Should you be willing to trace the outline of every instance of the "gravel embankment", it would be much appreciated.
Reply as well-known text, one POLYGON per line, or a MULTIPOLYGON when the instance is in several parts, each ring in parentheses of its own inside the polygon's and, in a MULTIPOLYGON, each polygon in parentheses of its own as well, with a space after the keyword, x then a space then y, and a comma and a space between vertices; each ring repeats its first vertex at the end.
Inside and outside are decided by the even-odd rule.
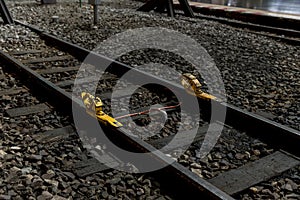
MULTIPOLYGON (((222 75, 228 97, 230 103, 253 112, 263 113, 262 114, 283 124, 290 126, 299 130, 300 114, 300 104, 299 99, 300 89, 300 50, 299 46, 290 45, 262 36, 251 33, 212 21, 197 19, 190 19, 183 17, 179 19, 173 19, 155 14, 141 13, 128 8, 133 2, 124 1, 125 9, 115 9, 114 7, 121 8, 120 4, 110 3, 112 7, 102 6, 100 9, 100 22, 98 26, 92 26, 92 10, 87 4, 80 8, 78 4, 62 4, 47 6, 28 5, 12 6, 12 13, 18 19, 36 25, 41 28, 49 31, 53 34, 90 49, 95 48, 99 43, 113 35, 129 29, 148 27, 164 27, 169 29, 176 30, 193 38, 207 50, 214 60, 222 75), (53 23, 51 18, 54 14, 60 17, 57 23, 53 23)), ((180 71, 188 71, 185 67, 186 63, 180 58, 167 54, 156 54, 150 51, 145 51, 144 55, 138 52, 119 58, 123 62, 134 65, 138 65, 153 61, 162 63, 166 63, 180 71)), ((132 4, 132 8, 138 7, 141 3, 137 3, 136 7, 132 4)))

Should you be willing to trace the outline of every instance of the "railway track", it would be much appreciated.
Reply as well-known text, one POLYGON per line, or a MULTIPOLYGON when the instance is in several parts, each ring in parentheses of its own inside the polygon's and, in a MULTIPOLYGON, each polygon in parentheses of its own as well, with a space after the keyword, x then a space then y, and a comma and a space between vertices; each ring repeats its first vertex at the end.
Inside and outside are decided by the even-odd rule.
MULTIPOLYGON (((251 13, 248 17, 238 14, 237 16, 233 15, 229 17, 231 15, 229 11, 228 16, 227 17, 226 11, 221 11, 221 13, 215 12, 208 9, 198 8, 194 6, 191 6, 195 13, 197 13, 196 18, 216 21, 225 24, 229 25, 238 29, 244 28, 244 32, 245 31, 265 36, 285 42, 291 44, 300 44, 299 36, 300 38, 300 32, 297 25, 294 25, 299 22, 291 20, 287 23, 281 23, 285 21, 278 17, 272 20, 272 18, 268 19, 263 17, 255 16, 256 15, 251 16, 251 13), (272 23, 275 19, 278 23, 272 23)), ((179 4, 175 4, 175 8, 181 9, 179 4)))
MULTIPOLYGON (((231 199, 235 195, 263 181, 268 180, 294 167, 299 165, 298 153, 299 131, 286 127, 259 116, 241 110, 228 104, 215 101, 210 102, 198 99, 201 110, 204 114, 204 119, 211 119, 210 109, 211 103, 220 110, 227 110, 227 115, 224 132, 231 134, 241 134, 242 138, 254 146, 265 146, 265 152, 255 158, 249 154, 248 162, 237 163, 233 168, 220 167, 212 173, 204 173, 201 164, 202 160, 187 161, 181 158, 167 167, 151 174, 159 179, 165 187, 180 197, 186 197, 187 192, 191 195, 204 196, 216 199, 231 199), (263 143, 251 138, 259 138, 263 143), (195 166, 189 169, 186 165, 195 166)), ((97 63, 107 62, 109 59, 80 47, 57 38, 28 25, 17 22, 39 34, 46 44, 45 49, 35 49, 8 53, 1 52, 1 58, 8 72, 17 74, 20 78, 35 94, 43 99, 47 99, 47 104, 38 102, 34 105, 25 105, 21 108, 6 109, 7 116, 16 117, 48 111, 52 106, 72 118, 72 104, 85 116, 89 118, 81 101, 71 96, 72 86, 80 64, 88 54, 93 56, 97 63)), ((111 139, 123 148, 141 152, 151 152, 169 143, 173 136, 169 134, 150 139, 146 142, 137 137, 130 137, 126 126, 119 128, 103 127, 111 133, 111 139)), ((99 83, 103 85, 97 94, 103 98, 105 103, 109 104, 110 91, 106 89, 114 86, 114 82, 126 72, 135 69, 121 63, 113 62, 104 79, 99 83), (114 70, 116 66, 119 70, 114 70)), ((105 170, 110 170, 92 158, 77 163, 74 170, 78 176, 82 177, 105 170)), ((47 142, 68 135, 73 129, 68 125, 41 135, 37 136, 37 140, 47 142)), ((182 93, 186 91, 180 86, 137 70, 136 75, 146 80, 154 80, 159 83, 163 83, 178 92, 182 93)), ((191 148, 197 151, 200 147, 208 127, 204 120, 191 148)), ((170 157, 160 152, 150 155, 147 159, 153 163, 166 163, 170 162, 170 157)), ((92 66, 90 62, 88 66, 82 73, 97 74, 97 70, 101 72, 101 67, 92 66)), ((175 108, 168 113, 176 115, 176 109, 178 102, 169 103, 174 99, 168 98, 162 103, 175 108)), ((2 91, 3 94, 15 94, 27 90, 23 88, 2 91)), ((84 79, 79 84, 87 84, 87 88, 90 83, 97 80, 95 76, 88 80, 84 79)), ((122 165, 122 162, 117 162, 115 158, 109 157, 115 165, 122 165)), ((215 164, 220 156, 213 155, 211 159, 215 164)), ((117 99, 128 98, 126 91, 121 95, 117 99)), ((147 110, 149 105, 145 107, 139 107, 136 112, 147 110)), ((222 126, 216 117, 214 127, 222 126)), ((142 120, 146 117, 138 115, 135 120, 142 120)), ((150 97, 157 95, 150 90, 150 97)), ((126 124, 126 117, 122 123, 126 124)), ((118 116, 122 119, 123 113, 118 116)), ((109 108, 105 112, 110 113, 109 108)))
POLYGON ((248 32, 253 33, 260 35, 265 36, 284 42, 288 44, 299 44, 300 42, 300 38, 299 40, 300 35, 300 31, 299 30, 295 30, 273 26, 262 25, 258 24, 250 23, 228 19, 226 19, 210 16, 199 16, 200 19, 204 19, 216 21, 221 23, 226 24, 238 29, 244 28, 244 30, 248 32))
MULTIPOLYGON (((242 14, 237 12, 233 15, 231 12, 220 9, 213 9, 202 7, 198 7, 194 5, 191 5, 191 10, 194 10, 195 18, 209 20, 219 22, 223 24, 229 25, 240 30, 242 28, 247 32, 254 33, 260 35, 269 37, 290 44, 300 44, 299 36, 300 38, 300 32, 297 24, 300 23, 296 20, 288 19, 284 20, 280 17, 274 18, 267 16, 263 16, 252 14, 242 14), (273 21, 277 21, 274 24, 273 21)), ((182 7, 177 1, 174 5, 174 8, 180 10, 182 15, 182 7)), ((192 18, 190 21, 194 22, 192 18)), ((185 20, 189 21, 189 19, 185 20)))

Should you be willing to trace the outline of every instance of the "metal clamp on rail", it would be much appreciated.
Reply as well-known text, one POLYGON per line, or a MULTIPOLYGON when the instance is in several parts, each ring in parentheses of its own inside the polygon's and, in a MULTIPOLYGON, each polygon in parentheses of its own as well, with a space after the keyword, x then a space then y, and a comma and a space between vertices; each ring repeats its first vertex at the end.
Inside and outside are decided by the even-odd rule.
POLYGON ((208 100, 215 100, 218 99, 214 96, 204 92, 201 89, 202 86, 198 79, 193 75, 190 73, 186 73, 182 75, 181 79, 181 83, 188 93, 196 96, 203 99, 208 100))
POLYGON ((95 97, 92 95, 86 92, 82 92, 81 95, 83 102, 86 108, 86 112, 93 117, 94 117, 103 124, 107 126, 108 125, 110 125, 117 128, 123 126, 122 124, 113 118, 103 112, 103 104, 100 98, 99 97, 95 97))

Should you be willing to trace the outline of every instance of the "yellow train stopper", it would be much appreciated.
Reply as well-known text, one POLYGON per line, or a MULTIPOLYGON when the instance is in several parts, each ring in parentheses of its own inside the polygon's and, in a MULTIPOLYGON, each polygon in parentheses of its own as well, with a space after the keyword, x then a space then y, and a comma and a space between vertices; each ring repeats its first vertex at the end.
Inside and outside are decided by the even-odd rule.
POLYGON ((95 97, 92 95, 86 92, 82 92, 81 95, 83 102, 86 108, 86 112, 90 115, 96 118, 102 123, 105 125, 110 125, 118 128, 122 126, 122 124, 113 118, 103 112, 103 104, 100 98, 99 97, 95 97))
POLYGON ((202 85, 196 77, 190 73, 186 73, 182 75, 181 79, 181 83, 188 93, 196 96, 203 99, 210 100, 216 100, 216 97, 212 95, 206 93, 201 90, 202 85))

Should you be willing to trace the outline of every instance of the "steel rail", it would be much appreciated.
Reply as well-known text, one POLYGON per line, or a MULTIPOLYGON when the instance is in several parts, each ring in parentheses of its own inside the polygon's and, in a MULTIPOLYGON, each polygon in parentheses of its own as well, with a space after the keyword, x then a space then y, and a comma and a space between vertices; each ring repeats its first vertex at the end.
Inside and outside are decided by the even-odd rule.
MULTIPOLYGON (((283 41, 287 43, 296 44, 300 44, 300 36, 299 21, 296 22, 292 20, 284 20, 280 18, 276 19, 276 22, 280 22, 275 24, 270 23, 271 18, 267 16, 257 16, 258 18, 255 22, 244 20, 248 17, 252 17, 247 15, 233 18, 227 17, 225 10, 220 12, 224 12, 222 16, 219 11, 215 11, 217 12, 215 16, 208 11, 202 8, 194 7, 196 6, 191 6, 191 10, 195 11, 193 12, 199 14, 194 16, 195 18, 215 21, 232 26, 232 27, 239 28, 250 29, 248 30, 243 30, 249 32, 253 32, 253 31, 257 34, 269 37, 283 41), (267 33, 256 32, 254 31, 262 31, 267 33), (260 19, 263 18, 263 20, 260 19), (264 21, 264 23, 261 22, 264 21)), ((181 4, 174 4, 174 9, 181 9, 181 4)), ((187 18, 185 20, 189 21, 191 19, 187 18)), ((148 10, 144 10, 147 12, 148 10)))
MULTIPOLYGON (((280 40, 286 43, 294 44, 300 44, 300 31, 299 29, 291 29, 290 27, 276 26, 277 24, 276 22, 274 27, 269 24, 260 24, 252 22, 245 21, 237 19, 232 19, 228 17, 224 16, 218 16, 220 17, 210 15, 206 15, 202 13, 199 12, 198 8, 196 8, 192 6, 191 8, 195 11, 193 12, 199 14, 194 16, 196 17, 194 18, 209 20, 215 21, 232 26, 233 27, 241 29, 241 28, 248 29, 250 30, 243 30, 251 33, 255 32, 255 33, 260 35, 270 37, 274 39, 280 40), (261 32, 256 32, 257 31, 263 31, 261 32), (261 33, 264 32, 266 33, 261 33)), ((173 5, 176 9, 180 9, 180 5, 178 4, 173 5)), ((298 27, 297 23, 294 27, 294 28, 298 27)), ((184 20, 191 20, 188 18, 184 20)), ((286 22, 283 20, 281 20, 281 22, 286 22)), ((288 23, 291 24, 293 23, 288 23)))
MULTIPOLYGON (((206 10, 202 8, 198 8, 193 6, 191 6, 195 13, 199 14, 200 15, 196 16, 198 18, 217 21, 223 23, 234 26, 239 25, 239 28, 253 28, 257 30, 271 32, 288 36, 295 37, 300 37, 300 34, 299 21, 290 20, 281 18, 275 18, 276 22, 280 22, 278 23, 270 23, 275 20, 272 21, 272 17, 266 16, 259 16, 261 15, 255 16, 255 17, 259 18, 254 21, 254 22, 245 20, 248 16, 251 20, 253 17, 251 18, 250 14, 248 15, 242 16, 239 12, 237 15, 241 15, 238 19, 238 17, 234 15, 234 17, 229 17, 226 15, 226 11, 221 10, 221 12, 224 12, 222 16, 217 10, 215 16, 213 13, 211 14, 206 10), (262 23, 264 22, 262 21, 266 22, 268 23, 262 23)), ((180 6, 179 4, 175 4, 174 7, 178 9, 180 6)))
POLYGON ((247 31, 248 32, 257 34, 275 39, 280 40, 286 43, 295 45, 296 44, 300 45, 300 32, 299 30, 295 30, 278 27, 274 27, 266 25, 257 24, 235 20, 224 18, 220 18, 213 16, 202 16, 197 15, 194 17, 201 19, 216 21, 239 29, 243 28, 243 31, 247 31))
POLYGON ((249 23, 227 19, 209 16, 196 16, 202 19, 208 19, 220 22, 231 26, 239 29, 244 28, 244 32, 245 31, 252 33, 255 32, 255 33, 260 35, 269 37, 283 41, 294 45, 296 44, 300 44, 300 32, 299 30, 295 30, 276 27, 251 23, 249 23))
MULTIPOLYGON (((197 16, 196 14, 194 17, 202 19, 211 20, 217 21, 223 23, 236 27, 241 28, 249 28, 257 30, 262 31, 270 32, 291 37, 295 37, 300 38, 300 27, 299 29, 300 20, 296 21, 292 19, 279 18, 273 18, 269 16, 258 15, 256 16, 251 16, 251 14, 244 14, 238 13, 231 15, 234 17, 229 17, 225 10, 218 10, 210 11, 206 8, 199 8, 192 5, 189 6, 194 13, 200 14, 197 16), (275 19, 275 25, 273 22, 275 19), (251 19, 252 21, 246 20, 251 19)), ((182 9, 181 3, 174 4, 174 9, 182 9)), ((149 12, 149 10, 137 9, 137 11, 142 11, 149 12)), ((286 38, 280 37, 282 40, 286 38)), ((147 3, 151 3, 149 0, 147 3)), ((300 40, 295 40, 298 41, 300 40)))
POLYGON ((0 16, 2 16, 2 18, 5 24, 13 24, 14 22, 10 13, 8 9, 4 0, 0 0, 0 16))

